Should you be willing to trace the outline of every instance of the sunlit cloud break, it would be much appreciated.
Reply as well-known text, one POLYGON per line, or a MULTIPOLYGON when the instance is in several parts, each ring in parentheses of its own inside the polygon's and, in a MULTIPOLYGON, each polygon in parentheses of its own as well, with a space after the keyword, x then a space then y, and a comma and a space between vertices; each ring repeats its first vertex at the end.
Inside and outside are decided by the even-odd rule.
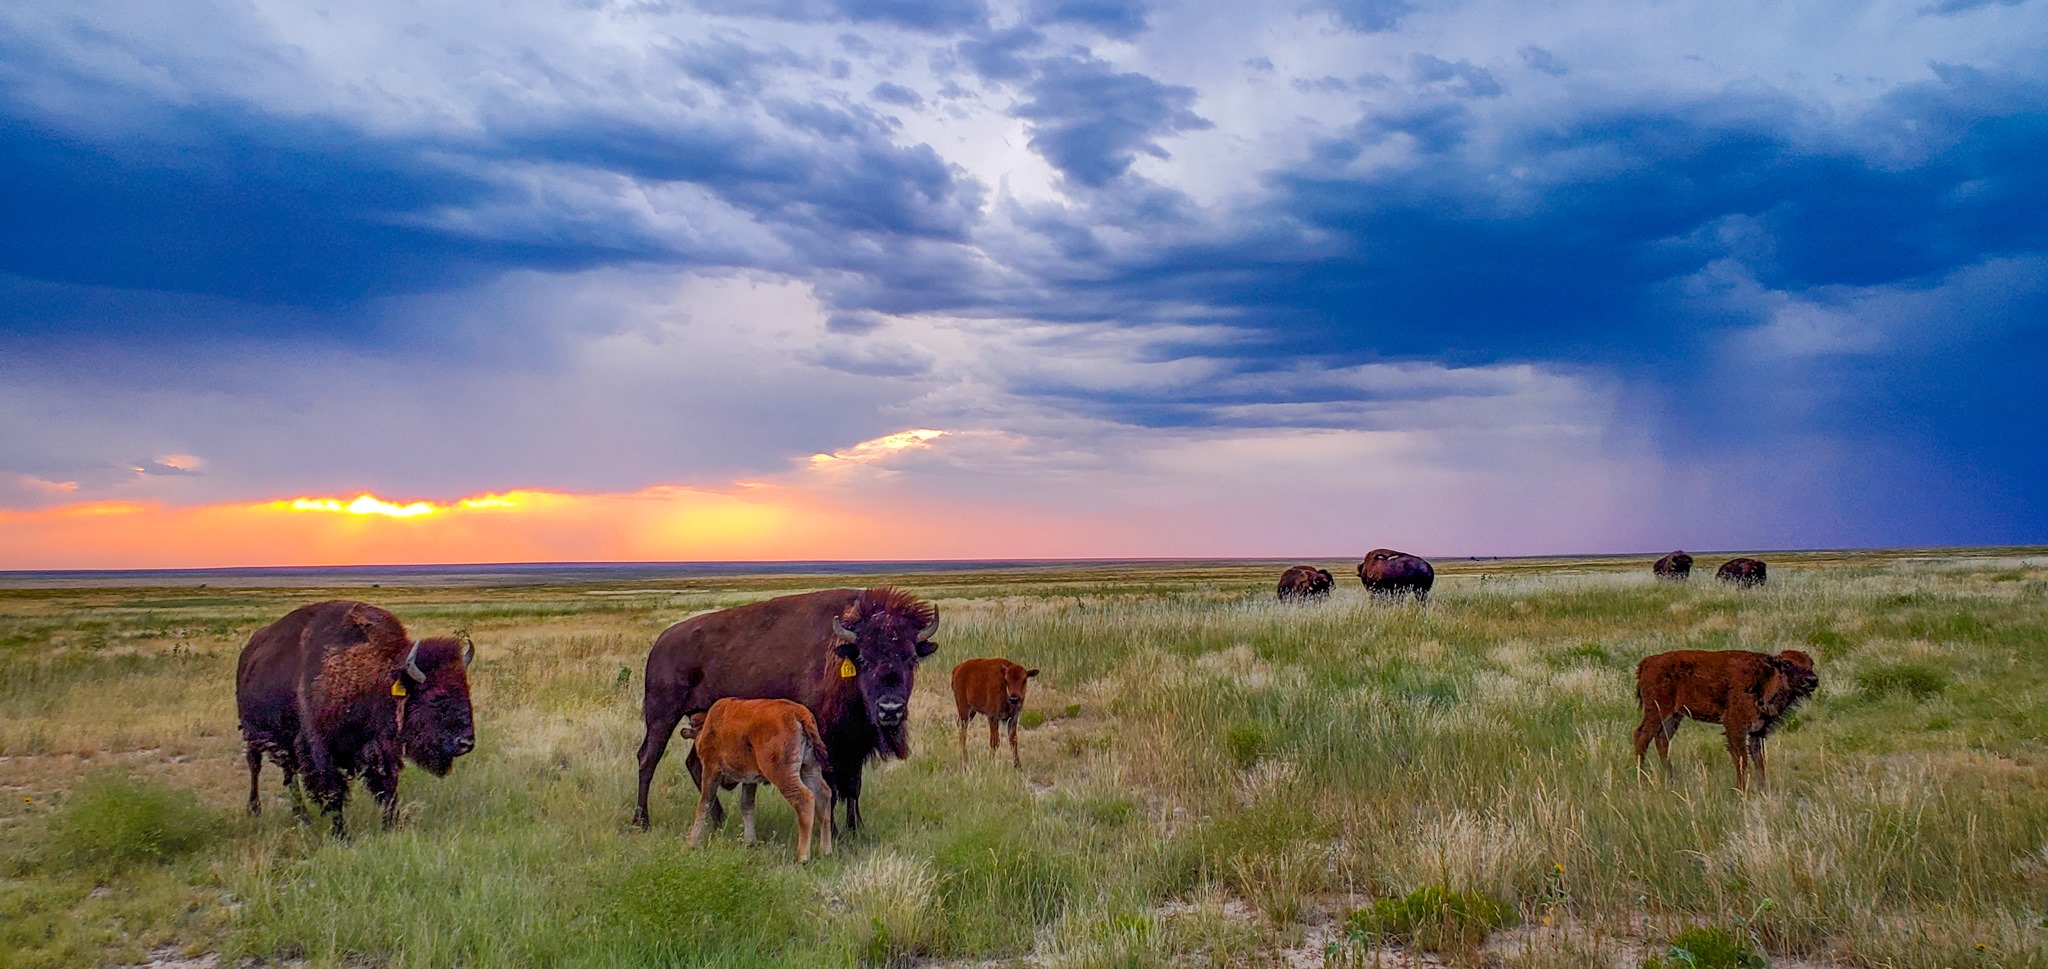
POLYGON ((473 510, 517 508, 517 501, 498 495, 487 495, 463 499, 450 505, 438 505, 425 501, 414 501, 403 505, 383 500, 365 492, 347 503, 335 498, 299 498, 277 504, 292 510, 381 516, 404 519, 431 515, 454 509, 473 510))
POLYGON ((813 468, 829 468, 853 464, 872 464, 905 451, 930 447, 933 441, 948 434, 945 430, 919 428, 907 430, 864 441, 847 448, 829 453, 818 453, 811 456, 810 463, 813 468))

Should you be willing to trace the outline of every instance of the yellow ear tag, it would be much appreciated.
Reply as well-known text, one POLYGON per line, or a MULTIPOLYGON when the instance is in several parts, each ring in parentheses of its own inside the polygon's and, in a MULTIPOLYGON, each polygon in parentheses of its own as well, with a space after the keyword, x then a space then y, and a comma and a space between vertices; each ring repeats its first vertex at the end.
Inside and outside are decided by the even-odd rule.
POLYGON ((407 696, 407 691, 404 685, 401 681, 394 681, 391 690, 391 696, 402 698, 407 696))
POLYGON ((839 674, 841 678, 852 678, 856 676, 856 668, 850 659, 842 659, 839 669, 839 674))

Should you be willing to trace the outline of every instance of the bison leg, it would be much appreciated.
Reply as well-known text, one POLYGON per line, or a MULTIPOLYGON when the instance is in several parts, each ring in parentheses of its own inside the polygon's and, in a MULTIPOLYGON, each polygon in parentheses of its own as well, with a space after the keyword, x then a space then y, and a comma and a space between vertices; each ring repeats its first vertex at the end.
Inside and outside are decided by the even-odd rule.
MULTIPOLYGON (((773 784, 795 811, 798 831, 797 860, 800 864, 808 862, 813 832, 816 804, 814 792, 802 782, 796 770, 785 767, 772 780, 773 784)), ((756 785, 747 785, 745 790, 750 790, 756 785)))
MULTIPOLYGON (((715 830, 719 825, 719 821, 712 819, 713 809, 718 807, 717 796, 717 783, 700 782, 698 786, 700 794, 691 829, 685 845, 692 848, 697 846, 704 832, 707 821, 712 821, 711 825, 715 830)), ((717 813, 722 821, 722 808, 717 813)))
POLYGON ((311 816, 306 803, 307 797, 300 784, 300 769, 296 757, 288 751, 278 751, 276 758, 284 776, 284 785, 294 818, 301 824, 310 824, 311 816))
POLYGON ((742 817, 742 843, 750 846, 757 843, 755 817, 756 795, 759 784, 751 781, 740 784, 739 807, 742 817))
POLYGON ((655 771, 663 757, 672 735, 684 716, 680 709, 672 711, 664 710, 645 716, 645 734, 638 753, 639 765, 637 803, 633 823, 643 831, 650 827, 648 803, 650 787, 655 771))
POLYGON ((1748 788, 1748 757, 1750 746, 1750 739, 1739 725, 1734 725, 1731 718, 1731 725, 1726 728, 1727 745, 1736 775, 1736 787, 1738 791, 1746 793, 1748 788))
POLYGON ((1656 747, 1666 775, 1671 772, 1671 762, 1669 752, 1670 741, 1683 722, 1684 717, 1677 715, 1665 716, 1655 737, 1656 747))
POLYGON ((998 753, 1000 744, 999 737, 1002 723, 1001 719, 992 716, 988 718, 989 734, 989 746, 992 754, 998 753))
POLYGON ((255 743, 247 743, 245 754, 250 780, 250 789, 248 801, 248 812, 252 815, 261 815, 259 782, 263 753, 261 748, 255 743))
POLYGON ((1009 743, 1012 752, 1014 768, 1021 769, 1021 759, 1019 751, 1017 731, 1018 731, 1019 717, 1013 714, 1008 720, 1007 725, 1009 743))
POLYGON ((1752 735, 1748 739, 1748 752, 1749 758, 1754 764, 1756 776, 1760 788, 1768 788, 1769 784, 1767 776, 1766 761, 1764 750, 1764 737, 1752 735))
MULTIPOLYGON (((729 783, 723 789, 716 783, 711 784, 711 802, 709 808, 708 821, 713 831, 721 829, 726 816, 722 801, 718 795, 718 791, 729 788, 729 783)), ((704 775, 703 764, 694 747, 686 756, 685 766, 694 783, 701 791, 707 782, 704 775)))
POLYGON ((966 731, 973 716, 971 712, 961 716, 959 720, 959 747, 963 765, 970 764, 966 748, 966 731))
MULTIPOLYGON (((799 773, 812 796, 811 830, 815 832, 819 840, 819 851, 829 855, 833 850, 832 824, 832 795, 821 770, 813 763, 801 769, 799 773)), ((803 832, 804 826, 800 824, 800 836, 803 832)))
POLYGON ((842 745, 832 749, 832 760, 830 782, 836 799, 843 802, 848 834, 859 832, 861 821, 859 802, 865 757, 845 755, 839 752, 852 745, 842 745))
POLYGON ((383 828, 388 831, 396 827, 398 804, 396 794, 398 786, 399 765, 395 761, 387 765, 376 765, 365 771, 364 778, 365 786, 381 809, 383 828))
POLYGON ((345 809, 349 796, 349 780, 347 775, 335 765, 326 750, 313 738, 302 736, 299 743, 298 758, 303 768, 305 788, 322 813, 330 816, 334 837, 346 839, 345 809))

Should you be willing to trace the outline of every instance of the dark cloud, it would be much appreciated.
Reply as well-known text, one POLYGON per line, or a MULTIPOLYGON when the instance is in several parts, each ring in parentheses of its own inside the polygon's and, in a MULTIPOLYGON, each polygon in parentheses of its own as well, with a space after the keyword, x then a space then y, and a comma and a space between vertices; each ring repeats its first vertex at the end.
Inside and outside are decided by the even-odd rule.
POLYGON ((1034 24, 1070 23, 1088 27, 1110 37, 1129 41, 1147 28, 1148 4, 1143 0, 1031 0, 1027 8, 1027 18, 1034 24))
POLYGON ((694 0, 695 6, 708 12, 741 16, 771 17, 784 20, 865 23, 877 23, 937 33, 957 32, 985 23, 988 17, 987 5, 979 0, 694 0))
POLYGON ((961 42, 957 47, 958 54, 977 74, 991 81, 1012 82, 1029 78, 1036 66, 1025 54, 1043 44, 1045 39, 1041 33, 1028 27, 1014 27, 961 42))
POLYGON ((1355 30, 1368 33, 1390 32, 1397 29, 1402 19, 1417 8, 1405 0, 1328 0, 1328 7, 1343 24, 1355 30))
POLYGON ((1942 15, 1951 15, 1991 6, 2018 6, 2026 0, 1940 0, 1942 1, 1922 8, 1922 13, 1942 15))
POLYGON ((879 102, 905 107, 916 108, 924 106, 924 99, 917 92, 901 85, 885 81, 876 85, 870 92, 870 96, 879 102))
POLYGON ((1568 67, 1551 51, 1541 47, 1531 45, 1518 48, 1517 53, 1525 65, 1536 71, 1554 76, 1562 77, 1569 73, 1568 67))
POLYGON ((1141 73, 1115 71, 1108 63, 1092 58, 1061 57, 1048 60, 1026 90, 1030 99, 1017 107, 1015 114, 1031 123, 1031 147, 1069 178, 1096 188, 1124 174, 1140 153, 1160 158, 1170 157, 1157 139, 1177 132, 1207 129, 1214 125, 1191 110, 1197 95, 1193 88, 1163 84, 1141 73))
POLYGON ((1452 62, 1426 54, 1416 54, 1411 60, 1411 74, 1419 84, 1430 86, 1455 96, 1469 98, 1492 98, 1501 96, 1506 91, 1491 72, 1463 60, 1452 62))

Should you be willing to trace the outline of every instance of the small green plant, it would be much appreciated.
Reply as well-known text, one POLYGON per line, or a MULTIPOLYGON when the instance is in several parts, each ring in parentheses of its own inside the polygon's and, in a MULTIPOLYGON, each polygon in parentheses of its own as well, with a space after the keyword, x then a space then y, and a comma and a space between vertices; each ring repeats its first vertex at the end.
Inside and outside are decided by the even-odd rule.
POLYGON ((87 777, 73 790, 66 804, 50 819, 47 860, 55 866, 106 874, 139 864, 158 863, 193 850, 211 840, 221 830, 221 817, 203 807, 191 792, 139 779, 122 772, 105 772, 87 777))
POLYGON ((1270 738, 1267 731, 1257 723, 1237 723, 1228 728, 1223 739, 1225 751, 1238 769, 1248 769, 1269 752, 1270 738))
POLYGON ((1381 898, 1366 908, 1353 911, 1344 921, 1348 936, 1357 943, 1399 942, 1425 952, 1475 949, 1494 930, 1518 925, 1521 918, 1513 906, 1480 892, 1463 892, 1427 884, 1402 897, 1381 898))
POLYGON ((1081 712, 1081 706, 1078 702, 1064 706, 1060 717, 1068 719, 1078 717, 1081 712))
POLYGON ((1022 712, 1019 718, 1019 724, 1024 729, 1034 729, 1043 725, 1047 718, 1042 712, 1034 710, 1022 712))
POLYGON ((1757 951, 1744 935, 1726 929, 1696 927, 1681 932, 1671 938, 1666 955, 1652 957, 1645 961, 1643 969, 1769 969, 1770 961, 1757 951))
POLYGON ((1925 664, 1901 662, 1871 666, 1858 672, 1854 678, 1859 692, 1874 698, 1897 695, 1918 699, 1925 699, 1937 695, 1946 689, 1950 678, 1946 671, 1925 664))

